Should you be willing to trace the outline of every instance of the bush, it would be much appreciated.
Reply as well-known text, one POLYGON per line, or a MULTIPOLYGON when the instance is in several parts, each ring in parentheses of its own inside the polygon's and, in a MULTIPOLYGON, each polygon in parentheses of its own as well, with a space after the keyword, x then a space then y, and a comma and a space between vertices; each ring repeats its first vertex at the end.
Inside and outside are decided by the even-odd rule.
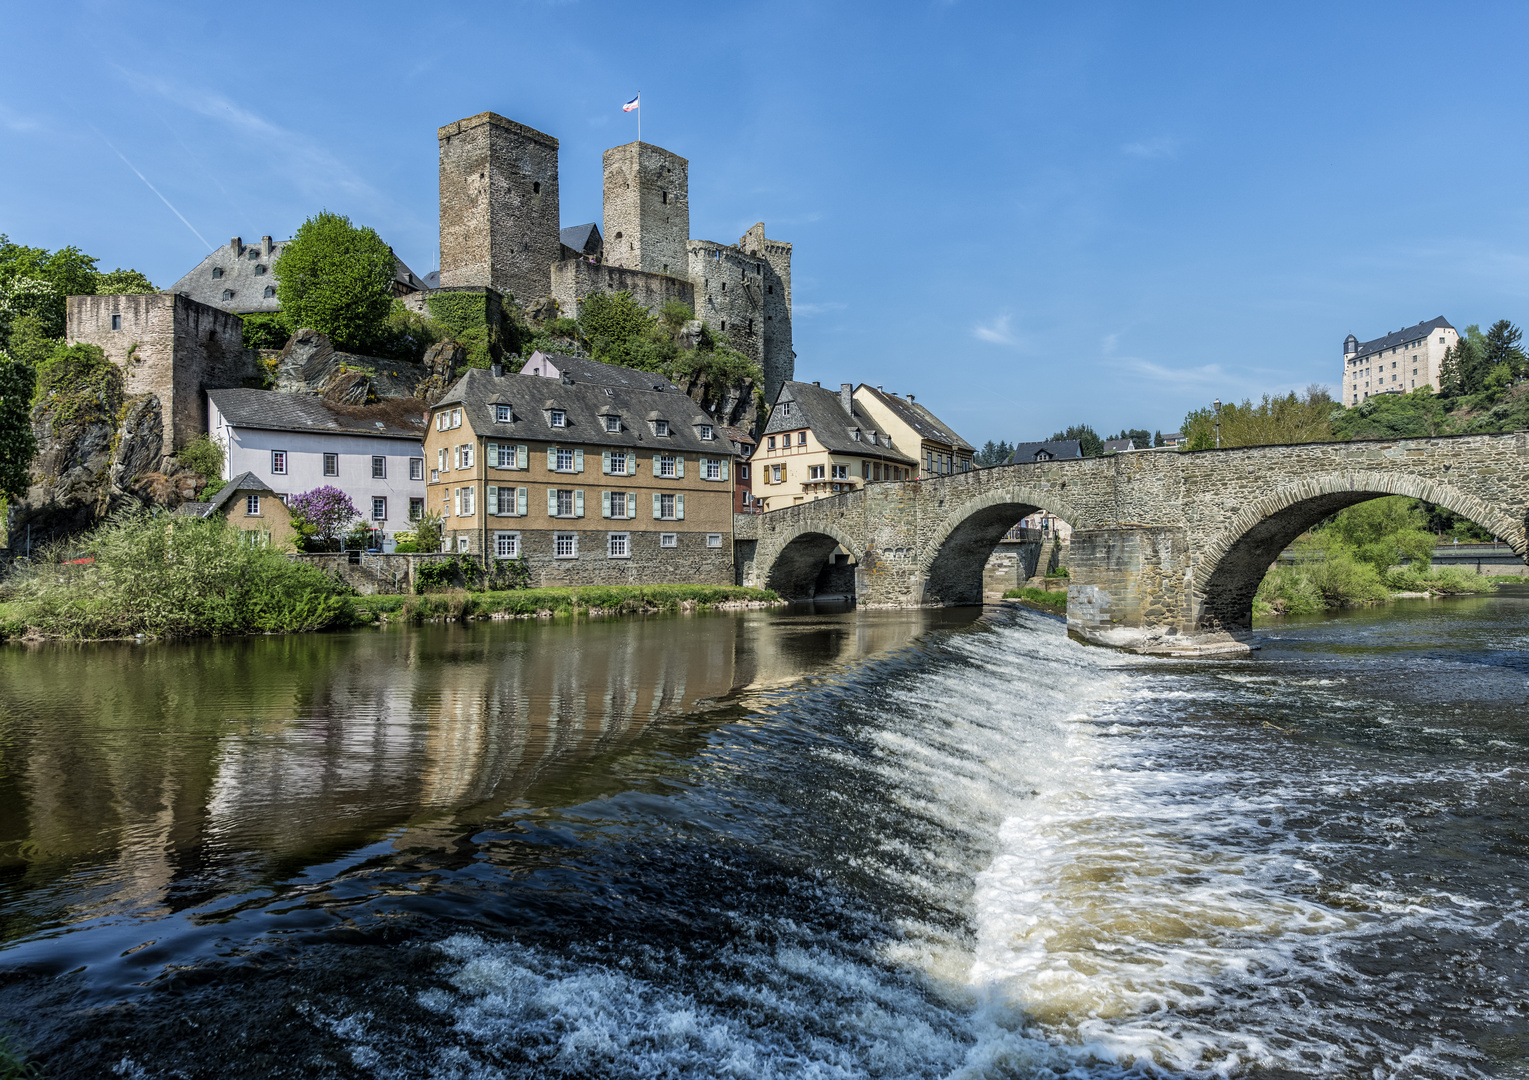
POLYGON ((1067 594, 1063 592, 1056 592, 1026 587, 1007 590, 1003 595, 1003 599, 1019 599, 1054 614, 1066 614, 1067 594))
POLYGON ((368 353, 380 339, 394 302, 391 293, 397 263, 391 250, 372 228, 354 226, 348 218, 324 210, 304 223, 285 246, 273 267, 284 326, 311 328, 327 335, 337 350, 368 353))
POLYGON ((81 639, 144 634, 173 637, 307 631, 345 623, 350 616, 346 590, 331 575, 291 560, 279 551, 249 544, 245 535, 219 517, 204 519, 175 516, 163 511, 136 511, 120 514, 71 547, 57 546, 19 576, 14 589, 29 625, 49 635, 81 639))
POLYGON ((211 491, 205 493, 214 493, 222 487, 221 481, 216 488, 211 488, 211 482, 220 480, 224 462, 223 446, 206 434, 201 434, 189 442, 175 455, 180 464, 203 477, 211 491))
POLYGON ((245 314, 241 316, 243 331, 243 347, 253 349, 284 349, 289 339, 291 332, 282 312, 245 314))

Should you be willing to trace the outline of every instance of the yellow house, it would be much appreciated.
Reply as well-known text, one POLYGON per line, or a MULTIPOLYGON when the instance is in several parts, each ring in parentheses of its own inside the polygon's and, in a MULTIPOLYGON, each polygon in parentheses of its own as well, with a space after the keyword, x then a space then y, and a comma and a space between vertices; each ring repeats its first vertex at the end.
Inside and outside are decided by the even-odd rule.
POLYGON ((854 402, 850 384, 843 384, 838 395, 815 383, 785 382, 776 396, 758 446, 750 460, 752 493, 767 511, 856 489, 870 482, 912 479, 919 463, 854 402))
POLYGON ((893 438, 899 446, 911 453, 918 461, 920 478, 971 471, 974 448, 924 406, 917 403, 912 393, 903 396, 886 392, 879 386, 873 387, 863 383, 852 392, 855 405, 893 438))
POLYGON ((524 559, 534 585, 699 583, 728 584, 734 581, 732 527, 735 451, 712 419, 684 392, 581 381, 566 373, 559 379, 505 373, 500 367, 468 370, 431 410, 424 443, 428 511, 442 515, 444 550, 475 556, 488 566, 496 560, 524 559))
POLYGON ((294 544, 295 534, 289 510, 278 493, 252 473, 245 472, 227 482, 210 501, 184 503, 175 511, 180 515, 205 518, 218 514, 246 535, 248 542, 265 546, 290 547, 294 544))

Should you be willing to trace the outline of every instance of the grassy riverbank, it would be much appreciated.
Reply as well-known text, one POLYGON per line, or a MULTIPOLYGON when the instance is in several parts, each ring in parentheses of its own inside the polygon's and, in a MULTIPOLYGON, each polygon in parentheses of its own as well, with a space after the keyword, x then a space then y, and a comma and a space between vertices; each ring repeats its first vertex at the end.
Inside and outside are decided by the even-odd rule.
POLYGON ((1059 615, 1066 615, 1067 595, 1066 591, 1051 591, 1025 587, 1007 590, 1003 595, 1003 599, 1015 599, 1040 610, 1059 615))
POLYGON ((648 586, 591 586, 472 592, 458 590, 410 596, 364 596, 350 601, 358 623, 400 620, 417 622, 439 618, 450 620, 577 615, 617 615, 749 606, 772 606, 781 602, 773 591, 734 586, 672 584, 648 586))

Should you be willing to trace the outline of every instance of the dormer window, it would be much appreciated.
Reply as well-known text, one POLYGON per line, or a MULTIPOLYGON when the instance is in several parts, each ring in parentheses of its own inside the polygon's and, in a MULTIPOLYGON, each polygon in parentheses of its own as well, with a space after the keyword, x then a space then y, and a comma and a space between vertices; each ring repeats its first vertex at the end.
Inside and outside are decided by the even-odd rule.
POLYGON ((619 433, 621 429, 620 417, 615 415, 606 415, 604 419, 606 432, 611 433, 619 433))
POLYGON ((255 267, 254 273, 258 276, 264 275, 268 269, 262 264, 260 264, 255 267))
POLYGON ((266 286, 263 293, 264 298, 273 298, 276 296, 276 292, 275 288, 271 286, 266 286))
POLYGON ((858 429, 852 432, 852 436, 854 441, 862 441, 862 432, 858 429))
POLYGON ((257 248, 251 248, 248 255, 249 261, 257 261, 261 251, 257 248))
POLYGON ((703 424, 699 426, 699 435, 702 440, 710 441, 714 439, 714 430, 712 426, 707 424, 703 424))
POLYGON ((220 279, 223 275, 224 272, 222 268, 216 266, 212 268, 212 277, 215 279, 220 279))
POLYGON ((653 430, 655 435, 665 437, 669 436, 669 425, 667 420, 658 419, 653 421, 653 430))
POLYGON ((510 405, 504 404, 496 404, 495 409, 495 419, 497 423, 509 423, 512 419, 512 410, 510 405))
POLYGON ((791 401, 784 401, 779 405, 782 416, 791 416, 791 401))
POLYGON ((554 409, 549 411, 549 418, 550 426, 556 428, 562 428, 566 427, 566 413, 562 410, 554 409))
POLYGON ((234 291, 225 288, 222 293, 222 299, 226 301, 231 300, 234 296, 234 291))

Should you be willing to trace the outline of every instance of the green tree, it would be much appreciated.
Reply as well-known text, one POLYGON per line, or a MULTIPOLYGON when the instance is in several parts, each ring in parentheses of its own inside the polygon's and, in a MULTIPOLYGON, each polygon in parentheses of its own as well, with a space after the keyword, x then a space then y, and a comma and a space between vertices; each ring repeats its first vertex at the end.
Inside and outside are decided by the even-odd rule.
POLYGON ((1332 422, 1335 437, 1342 439, 1433 436, 1445 432, 1448 420, 1443 400, 1426 384, 1406 394, 1375 395, 1350 408, 1334 412, 1332 422))
POLYGON ((136 270, 119 268, 112 271, 96 274, 94 293, 100 295, 148 294, 159 291, 145 275, 136 270))
POLYGON ((28 487, 29 468, 36 451, 30 413, 36 378, 35 371, 31 365, 18 361, 0 350, 0 497, 7 499, 19 498, 28 487))
POLYGON ((0 234, 0 289, 8 288, 17 278, 36 278, 48 282, 61 297, 76 295, 93 295, 97 293, 96 283, 100 275, 96 268, 96 259, 71 246, 54 251, 15 244, 4 234, 0 234))
POLYGON ((1427 518, 1415 500, 1402 496, 1389 496, 1365 502, 1339 512, 1323 526, 1323 531, 1352 549, 1359 560, 1382 572, 1404 561, 1429 567, 1437 537, 1427 529, 1427 518))
POLYGON ((272 267, 284 323, 289 329, 310 328, 326 334, 337 349, 365 353, 379 343, 392 307, 391 288, 395 272, 395 258, 390 248, 372 228, 353 225, 348 218, 324 210, 302 224, 272 267))
POLYGON ((1520 346, 1522 332, 1508 319, 1500 319, 1494 323, 1485 335, 1483 365, 1491 379, 1491 372, 1500 365, 1506 365, 1510 379, 1523 377, 1529 364, 1524 351, 1520 346))
MULTIPOLYGON (((1331 440, 1335 435, 1330 418, 1338 408, 1323 386, 1311 386, 1301 396, 1293 392, 1283 396, 1265 395, 1257 406, 1249 399, 1223 405, 1219 411, 1221 447, 1291 444, 1331 440)), ((1191 411, 1186 417, 1181 431, 1189 441, 1191 451, 1216 446, 1215 430, 1218 413, 1213 406, 1191 411)))
POLYGON ((1050 441, 1077 440, 1081 443, 1081 450, 1084 457, 1097 457, 1103 455, 1103 441, 1096 431, 1089 425, 1084 424, 1072 426, 1063 431, 1053 434, 1050 441))

